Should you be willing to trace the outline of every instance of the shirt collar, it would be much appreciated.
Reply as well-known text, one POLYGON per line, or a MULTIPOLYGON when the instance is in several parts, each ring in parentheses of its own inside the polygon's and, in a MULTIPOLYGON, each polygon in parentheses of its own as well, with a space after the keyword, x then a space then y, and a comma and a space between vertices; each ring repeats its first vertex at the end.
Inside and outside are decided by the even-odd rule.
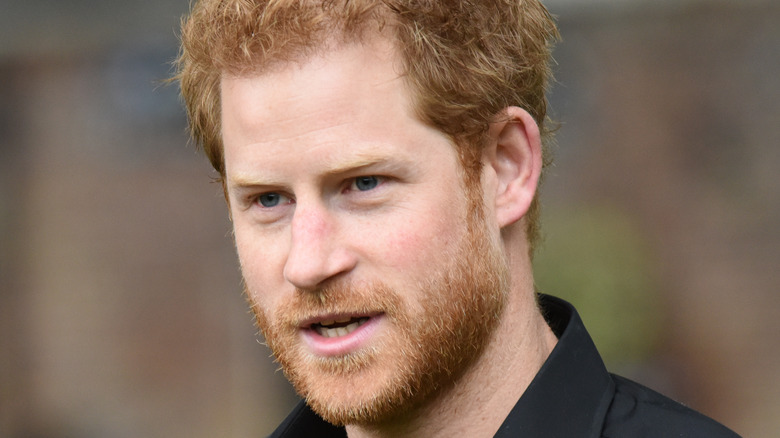
POLYGON ((549 325, 560 339, 550 355, 497 432, 495 438, 502 438, 518 436, 572 437, 598 437, 607 411, 614 393, 614 384, 580 318, 572 305, 555 297, 540 295, 540 305, 549 325))

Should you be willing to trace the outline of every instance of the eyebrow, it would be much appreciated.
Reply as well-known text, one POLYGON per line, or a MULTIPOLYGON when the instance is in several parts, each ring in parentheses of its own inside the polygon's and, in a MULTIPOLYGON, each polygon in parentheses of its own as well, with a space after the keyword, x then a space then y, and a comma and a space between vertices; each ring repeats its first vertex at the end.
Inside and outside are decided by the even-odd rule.
MULTIPOLYGON (((391 171, 404 166, 412 167, 416 167, 417 163, 413 160, 396 156, 391 156, 383 154, 361 153, 347 159, 336 162, 330 165, 326 165, 318 178, 326 178, 359 171, 366 168, 376 168, 381 171, 391 171)), ((237 190, 260 187, 279 187, 287 185, 273 178, 264 179, 262 176, 258 178, 252 176, 239 174, 228 179, 228 185, 237 190)))
POLYGON ((362 153, 343 161, 338 162, 326 167, 322 175, 329 176, 334 176, 352 172, 371 167, 392 168, 398 167, 401 164, 408 164, 406 160, 396 156, 391 156, 366 153, 362 153))

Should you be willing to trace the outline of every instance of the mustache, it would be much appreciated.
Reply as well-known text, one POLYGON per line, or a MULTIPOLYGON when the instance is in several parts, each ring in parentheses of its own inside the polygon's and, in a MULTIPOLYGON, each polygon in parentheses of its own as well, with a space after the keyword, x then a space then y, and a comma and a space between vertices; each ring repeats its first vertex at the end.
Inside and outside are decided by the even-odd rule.
POLYGON ((335 315, 369 316, 383 314, 391 318, 398 317, 401 306, 400 294, 382 282, 377 282, 358 284, 347 282, 335 282, 314 290, 296 289, 295 293, 285 299, 276 310, 272 319, 287 327, 300 327, 320 318, 335 315))

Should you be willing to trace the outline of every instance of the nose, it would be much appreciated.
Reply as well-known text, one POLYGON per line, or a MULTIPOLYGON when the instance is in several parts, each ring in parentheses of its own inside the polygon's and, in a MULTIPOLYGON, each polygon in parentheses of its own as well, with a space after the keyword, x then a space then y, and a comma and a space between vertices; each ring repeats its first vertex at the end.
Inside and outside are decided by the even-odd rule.
POLYGON ((301 204, 298 204, 291 223, 290 237, 291 241, 289 253, 284 268, 284 276, 286 280, 296 287, 305 290, 313 290, 329 279, 348 272, 355 266, 356 259, 349 249, 340 232, 341 227, 337 219, 324 207, 301 208, 301 204))

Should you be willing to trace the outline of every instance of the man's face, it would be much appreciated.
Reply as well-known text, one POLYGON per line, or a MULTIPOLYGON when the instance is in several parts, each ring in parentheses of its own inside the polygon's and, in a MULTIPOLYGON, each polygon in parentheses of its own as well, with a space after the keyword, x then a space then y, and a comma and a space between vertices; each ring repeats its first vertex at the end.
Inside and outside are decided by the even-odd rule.
POLYGON ((500 316, 507 296, 507 269, 498 247, 498 233, 489 231, 480 215, 483 209, 478 186, 465 189, 457 154, 448 137, 418 121, 413 112, 408 92, 398 70, 390 44, 378 40, 370 44, 344 46, 319 57, 256 76, 223 78, 222 88, 223 136, 225 147, 226 184, 238 252, 248 296, 266 340, 296 389, 321 416, 335 424, 385 421, 443 390, 480 354, 500 316))

